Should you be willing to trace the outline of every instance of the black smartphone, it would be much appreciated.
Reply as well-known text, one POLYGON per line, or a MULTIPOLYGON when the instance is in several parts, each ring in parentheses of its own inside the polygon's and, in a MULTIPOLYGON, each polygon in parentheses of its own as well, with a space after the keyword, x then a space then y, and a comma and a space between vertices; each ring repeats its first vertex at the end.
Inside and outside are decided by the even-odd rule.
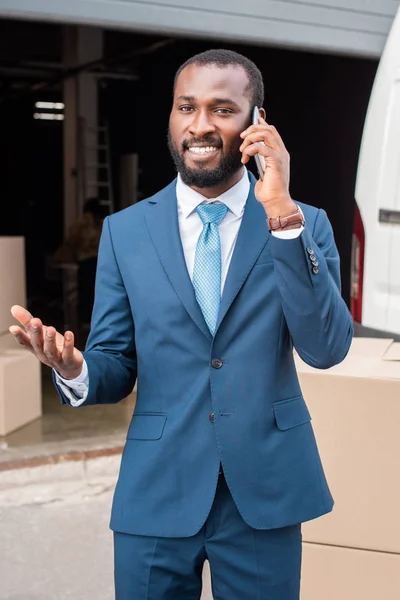
MULTIPOLYGON (((265 158, 259 154, 256 154, 254 157, 258 172, 260 179, 262 180, 264 176, 264 174, 266 167, 265 158)), ((256 105, 253 110, 252 120, 252 124, 254 125, 258 125, 259 124, 259 120, 260 114, 259 109, 256 105)))

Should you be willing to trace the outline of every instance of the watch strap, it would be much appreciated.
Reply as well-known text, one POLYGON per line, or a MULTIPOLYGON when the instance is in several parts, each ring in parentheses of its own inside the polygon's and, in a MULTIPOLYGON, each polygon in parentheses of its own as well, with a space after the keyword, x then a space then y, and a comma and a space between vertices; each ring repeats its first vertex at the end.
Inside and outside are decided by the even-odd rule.
POLYGON ((305 222, 304 214, 299 206, 297 204, 297 210, 294 212, 287 215, 269 218, 267 219, 267 223, 270 231, 275 231, 284 229, 289 226, 297 225, 300 226, 304 226, 305 222))

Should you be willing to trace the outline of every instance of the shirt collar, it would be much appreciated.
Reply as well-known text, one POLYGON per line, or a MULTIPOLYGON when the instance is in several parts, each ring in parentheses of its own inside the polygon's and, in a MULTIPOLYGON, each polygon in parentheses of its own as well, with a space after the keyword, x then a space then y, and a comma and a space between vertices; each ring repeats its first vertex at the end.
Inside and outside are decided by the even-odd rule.
POLYGON ((232 213, 239 217, 243 214, 244 209, 250 189, 250 183, 247 169, 243 167, 243 175, 237 184, 216 198, 210 199, 206 198, 185 184, 179 174, 177 180, 176 191, 178 206, 181 211, 184 218, 188 218, 190 214, 194 211, 199 204, 206 203, 220 202, 225 204, 232 213))

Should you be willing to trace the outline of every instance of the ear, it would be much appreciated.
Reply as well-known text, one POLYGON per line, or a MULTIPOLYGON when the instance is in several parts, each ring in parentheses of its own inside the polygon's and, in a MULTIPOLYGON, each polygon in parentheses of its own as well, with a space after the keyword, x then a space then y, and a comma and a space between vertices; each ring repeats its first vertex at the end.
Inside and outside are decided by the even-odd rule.
POLYGON ((260 115, 265 121, 266 119, 266 112, 264 108, 259 108, 260 115))

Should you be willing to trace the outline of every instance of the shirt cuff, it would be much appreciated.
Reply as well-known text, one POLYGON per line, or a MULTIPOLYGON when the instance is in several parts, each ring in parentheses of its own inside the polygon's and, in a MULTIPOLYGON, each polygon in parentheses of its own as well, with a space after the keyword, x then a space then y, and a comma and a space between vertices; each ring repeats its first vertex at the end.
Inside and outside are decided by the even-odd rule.
POLYGON ((57 385, 59 386, 73 407, 77 407, 84 403, 87 397, 89 389, 89 375, 86 361, 84 360, 81 374, 77 378, 70 380, 63 378, 54 370, 57 385))
POLYGON ((304 225, 299 228, 285 231, 275 231, 277 232, 271 231, 272 235, 278 238, 283 239, 294 239, 300 236, 304 229, 304 225))

